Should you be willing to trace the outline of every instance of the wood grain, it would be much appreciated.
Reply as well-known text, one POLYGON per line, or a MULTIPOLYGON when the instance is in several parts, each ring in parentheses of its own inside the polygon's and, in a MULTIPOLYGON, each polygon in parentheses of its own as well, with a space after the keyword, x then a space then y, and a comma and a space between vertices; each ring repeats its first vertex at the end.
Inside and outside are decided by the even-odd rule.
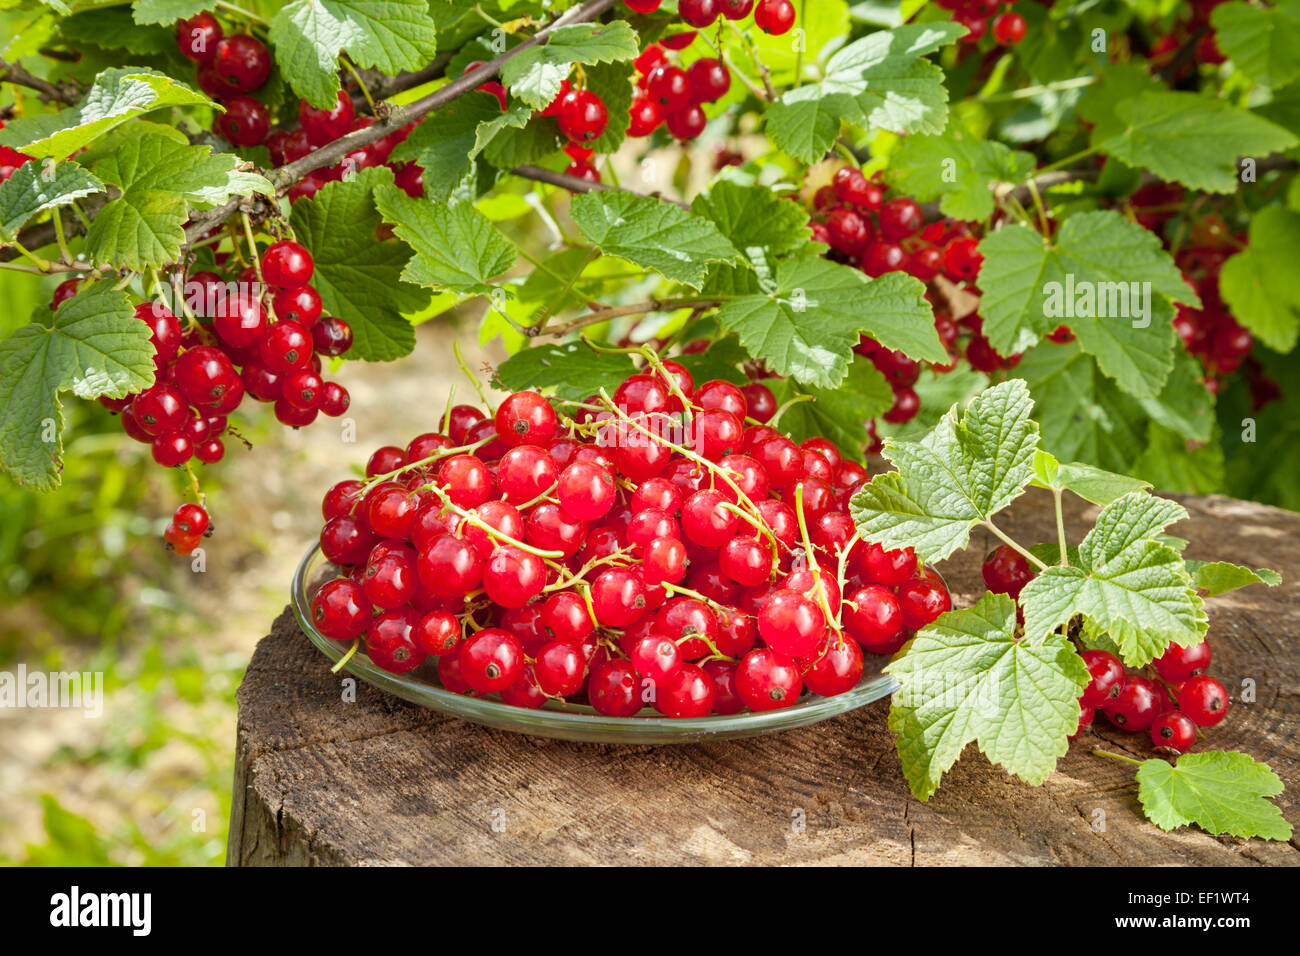
MULTIPOLYGON (((342 701, 342 676, 333 676, 286 609, 257 648, 240 690, 237 759, 228 859, 230 865, 683 864, 839 864, 940 865, 995 864, 1300 864, 1300 844, 1218 838, 1190 829, 1166 834, 1140 818, 1131 766, 1090 755, 1094 746, 1150 757, 1146 736, 1121 734, 1102 719, 1074 745, 1044 786, 1031 788, 991 765, 971 746, 929 803, 918 803, 908 792, 886 723, 886 701, 811 727, 740 741, 661 747, 574 744, 486 729, 395 700, 361 683, 352 704, 342 701)), ((1205 748, 1240 749, 1270 763, 1288 787, 1278 801, 1290 822, 1300 824, 1300 627, 1300 514, 1211 495, 1181 498, 1192 516, 1171 531, 1192 541, 1186 556, 1277 568, 1286 579, 1278 589, 1256 586, 1208 601, 1215 673, 1235 700, 1226 722, 1211 730, 1205 748), (1256 702, 1239 701, 1246 678, 1256 683, 1256 702)), ((998 522, 1020 542, 1055 540, 1050 495, 1031 491, 998 522)), ((962 607, 984 590, 978 571, 983 552, 997 542, 977 536, 969 550, 940 566, 962 607)), ((1066 526, 1081 530, 1096 510, 1079 502, 1069 509, 1066 526)))

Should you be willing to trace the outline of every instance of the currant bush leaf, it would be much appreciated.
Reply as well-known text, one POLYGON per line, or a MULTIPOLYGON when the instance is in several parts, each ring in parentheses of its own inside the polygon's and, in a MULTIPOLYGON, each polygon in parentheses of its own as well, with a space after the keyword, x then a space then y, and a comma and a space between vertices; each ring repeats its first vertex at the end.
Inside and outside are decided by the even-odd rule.
POLYGON ((1137 770, 1138 798, 1148 819, 1166 831, 1193 824, 1214 835, 1229 835, 1245 839, 1256 837, 1273 840, 1289 840, 1293 830, 1277 806, 1267 800, 1284 792, 1283 782, 1269 767, 1240 752, 1209 751, 1181 755, 1173 765, 1161 759, 1146 759, 1137 770))
POLYGON ((785 255, 803 247, 811 237, 807 214, 798 204, 781 198, 771 189, 760 184, 744 185, 724 179, 713 184, 709 191, 696 197, 690 209, 693 213, 713 221, 735 249, 753 259, 759 250, 769 256, 785 255))
POLYGON ((1143 92, 1116 105, 1114 114, 1125 129, 1108 139, 1099 140, 1094 130, 1094 146, 1134 167, 1147 169, 1166 180, 1176 181, 1194 189, 1220 193, 1234 192, 1238 185, 1236 162, 1240 156, 1262 156, 1292 147, 1298 142, 1294 134, 1250 112, 1195 92, 1143 92))
POLYGON ((1242 3, 1227 3, 1216 7, 1211 14, 1215 40, 1219 48, 1245 74, 1265 86, 1280 88, 1300 78, 1300 4, 1292 0, 1282 0, 1271 7, 1260 7, 1242 3))
POLYGON ((674 359, 689 371, 697 385, 714 380, 725 380, 741 386, 749 384, 750 379, 739 367, 752 358, 733 335, 713 339, 707 349, 702 352, 677 355, 674 359))
POLYGON ((949 130, 941 135, 907 136, 891 159, 886 175, 892 186, 921 203, 940 199, 939 208, 944 215, 961 220, 984 220, 994 211, 994 197, 989 185, 999 183, 1020 183, 1033 173, 1037 162, 1032 154, 1014 150, 999 142, 979 139, 949 125, 949 130))
POLYGON ((829 58, 822 79, 789 90, 767 108, 767 132, 775 144, 793 157, 809 163, 818 160, 832 147, 843 121, 863 126, 870 131, 887 130, 898 133, 940 133, 947 121, 947 96, 941 69, 923 57, 960 37, 966 29, 954 23, 930 22, 874 32, 847 45, 829 58))
POLYGON ((598 95, 606 105, 609 116, 605 131, 586 145, 597 154, 612 154, 620 148, 624 141, 631 122, 630 109, 635 88, 633 82, 634 67, 628 61, 594 64, 585 69, 587 89, 598 95))
POLYGON ((1068 325, 1084 350, 1096 356, 1099 367, 1126 391, 1138 397, 1158 394, 1173 364, 1172 302, 1200 303, 1155 235, 1111 210, 1074 215, 1065 221, 1053 242, 1024 226, 1014 225, 993 232, 980 243, 983 330, 993 347, 1004 356, 1025 350, 1062 323, 1068 325))
POLYGON ((1029 418, 1032 405, 1025 382, 1015 378, 983 391, 959 417, 955 404, 935 428, 916 441, 886 440, 884 454, 898 470, 877 477, 860 488, 850 501, 850 511, 864 539, 892 548, 912 546, 925 563, 940 561, 967 544, 971 528, 1011 504, 1024 490, 1031 477, 1039 426, 1029 418))
POLYGON ((1128 472, 1145 447, 1146 428, 1142 409, 1138 401, 1121 391, 1112 380, 1102 374, 1093 357, 1080 350, 1077 341, 1064 345, 1046 341, 1025 353, 1016 371, 1029 385, 1041 431, 1041 446, 1059 459, 1085 461, 1112 471, 1128 472))
POLYGON ((332 106, 341 87, 338 75, 338 55, 344 50, 357 65, 392 74, 425 66, 437 51, 436 33, 426 0, 297 0, 279 9, 270 22, 269 36, 279 69, 293 91, 318 109, 332 106))
POLYGON ((630 60, 639 54, 637 35, 625 20, 615 20, 609 23, 587 23, 562 26, 553 30, 544 44, 531 47, 508 59, 500 70, 501 80, 511 94, 536 109, 543 109, 557 96, 574 63, 589 65, 630 60))
POLYGON ((1129 666, 1143 666, 1164 653, 1171 642, 1185 647, 1202 640, 1207 628, 1206 614, 1179 553, 1157 538, 1166 526, 1186 517, 1186 510, 1176 502, 1135 491, 1112 501, 1102 509, 1093 527, 1079 545, 1077 565, 1047 568, 1039 573, 1020 594, 1026 640, 1038 641, 1079 613, 1115 640, 1129 666))
POLYGON ((47 492, 57 486, 61 468, 63 417, 58 392, 69 390, 79 398, 92 399, 101 396, 120 398, 150 386, 154 381, 153 349, 147 324, 135 318, 132 305, 125 292, 115 291, 109 281, 90 284, 52 313, 47 321, 32 321, 0 343, 0 465, 17 481, 47 492))
POLYGON ((668 279, 699 289, 703 283, 708 262, 735 262, 740 256, 712 222, 680 208, 673 203, 618 190, 605 190, 578 195, 571 201, 571 216, 584 236, 606 254, 652 269, 668 279))
POLYGON ((96 177, 75 162, 67 161, 46 167, 40 161, 30 161, 15 170, 7 181, 0 183, 0 243, 14 240, 25 223, 34 215, 72 202, 77 199, 103 191, 106 187, 96 177))
POLYGON ((423 169, 423 182, 426 197, 436 202, 445 202, 463 181, 473 165, 474 160, 498 130, 506 123, 516 122, 522 127, 531 115, 531 110, 519 109, 503 112, 496 97, 490 93, 472 91, 426 117, 394 151, 391 157, 395 160, 415 160, 423 169))
POLYGON ((123 140, 117 149, 95 163, 92 172, 101 180, 121 189, 121 197, 105 205, 94 218, 86 237, 86 250, 92 261, 137 270, 176 261, 184 241, 184 227, 191 209, 216 206, 230 196, 258 192, 274 196, 274 187, 260 175, 238 171, 239 157, 229 153, 212 154, 208 146, 192 146, 153 133, 123 140))
POLYGON ((88 45, 104 50, 122 50, 137 56, 161 56, 175 51, 174 31, 140 24, 132 18, 131 12, 124 8, 107 7, 80 10, 59 22, 59 36, 74 49, 88 45))
POLYGON ((453 205, 439 205, 410 198, 397 187, 384 184, 375 189, 376 203, 383 218, 392 225, 397 236, 407 242, 415 253, 402 272, 407 282, 469 294, 489 294, 496 288, 490 280, 509 269, 515 263, 516 249, 485 216, 468 203, 460 202, 453 205))
POLYGON ((171 26, 180 20, 190 18, 212 6, 210 0, 136 0, 132 4, 132 13, 135 23, 171 26))
POLYGON ((1068 749, 1068 736, 1076 730, 1080 716, 1079 694, 1089 681, 1085 666, 1068 639, 1058 634, 1035 646, 1016 638, 1016 604, 1008 595, 987 593, 973 607, 946 613, 916 635, 887 669, 902 685, 893 698, 889 719, 906 777, 916 798, 927 801, 967 745, 974 740, 989 759, 1034 786, 1043 782, 1068 749))
POLYGON ((1200 442, 1209 442, 1215 424, 1214 401, 1204 382, 1200 363, 1183 348, 1177 348, 1174 357, 1174 364, 1161 392, 1157 396, 1141 398, 1138 402, 1151 420, 1183 437, 1200 442))
POLYGON ((780 418, 781 429, 797 443, 811 437, 822 436, 831 439, 840 447, 844 455, 860 462, 864 461, 863 448, 871 442, 866 429, 867 420, 879 417, 893 405, 894 397, 891 386, 871 362, 856 356, 849 366, 845 379, 835 388, 797 388, 792 379, 767 380, 766 384, 771 388, 779 406, 801 394, 811 395, 813 399, 790 406, 780 418))
POLYGON ((1300 289, 1294 281, 1295 264, 1300 260, 1300 213, 1277 206, 1268 206, 1254 215, 1249 226, 1249 246, 1224 262, 1220 275, 1220 290, 1234 317, 1264 344, 1277 351, 1288 352, 1294 348, 1300 335, 1300 289))
POLYGON ((344 319, 353 331, 353 344, 346 357, 374 361, 388 361, 408 354, 414 347, 414 329, 403 315, 420 311, 429 299, 427 292, 400 280, 411 254, 407 245, 394 239, 377 240, 382 220, 375 208, 373 194, 377 186, 392 185, 392 173, 385 168, 363 169, 354 179, 328 184, 311 199, 294 202, 289 220, 296 237, 313 255, 316 267, 312 283, 321 296, 326 313, 344 319))
POLYGON ((496 379, 506 388, 513 390, 530 389, 547 389, 560 399, 582 400, 604 389, 611 392, 627 377, 635 373, 635 366, 630 355, 599 353, 582 343, 572 342, 530 347, 515 354, 497 367, 496 379))
POLYGON ((1205 592, 1205 597, 1212 597, 1256 583, 1263 583, 1270 587, 1274 587, 1281 583, 1282 577, 1275 571, 1267 568, 1253 569, 1224 561, 1210 562, 1187 560, 1185 564, 1194 587, 1205 592))
POLYGON ((923 298, 923 286, 917 279, 894 272, 872 281, 856 269, 817 258, 779 259, 770 288, 762 294, 742 295, 724 304, 717 315, 721 326, 738 334, 741 342, 752 355, 762 356, 777 373, 793 377, 802 384, 831 389, 844 380, 852 353, 863 332, 871 335, 889 348, 897 348, 916 358, 937 361, 946 355, 935 331, 930 308, 923 298))
POLYGON ((1032 485, 1053 490, 1067 490, 1093 504, 1105 505, 1128 493, 1150 489, 1149 483, 1140 479, 1114 473, 1080 462, 1061 463, 1049 453, 1040 448, 1034 453, 1032 485))
POLYGON ((208 97, 165 75, 143 68, 114 68, 101 72, 79 104, 51 114, 40 114, 10 120, 0 132, 0 145, 7 145, 36 158, 52 157, 60 159, 69 156, 108 131, 132 118, 160 108, 180 106, 216 106, 208 97))

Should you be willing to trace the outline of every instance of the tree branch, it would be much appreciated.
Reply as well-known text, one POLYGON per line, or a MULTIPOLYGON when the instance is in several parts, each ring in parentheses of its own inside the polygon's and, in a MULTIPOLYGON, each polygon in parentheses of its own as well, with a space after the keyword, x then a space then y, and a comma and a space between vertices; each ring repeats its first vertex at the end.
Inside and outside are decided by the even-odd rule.
POLYGON ((82 96, 80 86, 70 81, 55 84, 33 75, 16 62, 12 64, 0 59, 0 82, 6 82, 32 89, 38 93, 38 98, 47 103, 56 102, 68 105, 78 102, 82 96))
POLYGON ((597 191, 616 190, 671 202, 683 208, 689 208, 689 204, 675 200, 670 200, 656 193, 641 192, 581 178, 531 165, 520 165, 511 170, 511 174, 524 178, 556 186, 577 193, 585 193, 597 191))
POLYGON ((527 329, 526 334, 533 338, 541 335, 556 336, 564 336, 585 327, 629 315, 635 315, 684 308, 710 308, 722 305, 721 299, 685 299, 653 300, 632 304, 605 308, 593 311, 554 328, 548 328, 546 324, 527 329))

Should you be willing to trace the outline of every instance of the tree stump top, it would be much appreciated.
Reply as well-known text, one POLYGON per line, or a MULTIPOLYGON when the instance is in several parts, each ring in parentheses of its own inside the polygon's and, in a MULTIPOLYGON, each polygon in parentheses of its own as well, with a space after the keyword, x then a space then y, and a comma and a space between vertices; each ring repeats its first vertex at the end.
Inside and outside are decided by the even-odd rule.
MULTIPOLYGON (((354 703, 342 701, 342 675, 332 675, 287 608, 259 644, 238 693, 239 723, 228 863, 234 865, 670 864, 1277 864, 1300 865, 1300 844, 1213 837, 1192 828, 1164 833, 1141 817, 1131 765, 1091 756, 1094 745, 1144 759, 1152 754, 1146 734, 1123 734, 1099 716, 1042 787, 1031 787, 993 766, 971 745, 927 804, 910 796, 887 725, 888 701, 804 728, 741 740, 658 747, 571 743, 483 728, 398 700, 359 682, 354 703)), ((1186 556, 1279 569, 1285 582, 1272 590, 1260 584, 1207 601, 1214 656, 1212 670, 1233 696, 1233 710, 1197 749, 1238 749, 1270 764, 1288 787, 1278 801, 1287 820, 1300 825, 1300 514, 1211 495, 1181 498, 1191 516, 1171 531, 1191 540, 1186 556), (1239 700, 1246 680, 1255 682, 1255 703, 1239 700)), ((968 606, 984 591, 979 563, 996 541, 978 530, 970 548, 940 566, 959 606, 968 606)), ((1056 540, 1050 495, 1031 491, 998 521, 1019 541, 1056 540)), ((1076 500, 1066 514, 1076 538, 1097 511, 1076 500)))

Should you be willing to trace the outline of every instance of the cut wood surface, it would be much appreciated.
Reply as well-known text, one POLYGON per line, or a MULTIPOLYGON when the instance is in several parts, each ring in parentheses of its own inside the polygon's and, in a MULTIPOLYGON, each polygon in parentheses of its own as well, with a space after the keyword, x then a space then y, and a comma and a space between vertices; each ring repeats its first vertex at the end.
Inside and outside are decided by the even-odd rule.
MULTIPOLYGON (((355 702, 344 702, 344 675, 334 675, 286 609, 256 650, 238 694, 239 724, 228 863, 234 865, 663 864, 894 864, 898 865, 1083 864, 1300 864, 1300 844, 1217 838, 1193 829, 1164 833, 1141 817, 1131 765, 1090 755, 1095 745, 1141 758, 1153 756, 1146 735, 1121 733, 1101 719, 1078 740, 1043 787, 1031 787, 991 766, 972 744, 927 804, 910 796, 886 722, 887 700, 806 728, 735 741, 660 747, 571 743, 487 729, 395 699, 359 682, 355 702)), ((1300 514, 1212 495, 1180 498, 1192 516, 1170 531, 1191 541, 1186 556, 1279 569, 1285 582, 1273 590, 1259 585, 1208 600, 1213 670, 1234 698, 1230 714, 1197 749, 1238 749, 1270 764, 1288 787, 1278 802, 1290 823, 1300 821, 1300 514), (1255 702, 1241 700, 1248 681, 1254 681, 1255 702)), ((1056 540, 1050 495, 1031 491, 998 521, 1022 543, 1056 540)), ((969 606, 983 591, 979 563, 995 542, 980 530, 967 551, 940 565, 959 606, 969 606)), ((1075 500, 1066 513, 1074 542, 1097 510, 1075 500)))

